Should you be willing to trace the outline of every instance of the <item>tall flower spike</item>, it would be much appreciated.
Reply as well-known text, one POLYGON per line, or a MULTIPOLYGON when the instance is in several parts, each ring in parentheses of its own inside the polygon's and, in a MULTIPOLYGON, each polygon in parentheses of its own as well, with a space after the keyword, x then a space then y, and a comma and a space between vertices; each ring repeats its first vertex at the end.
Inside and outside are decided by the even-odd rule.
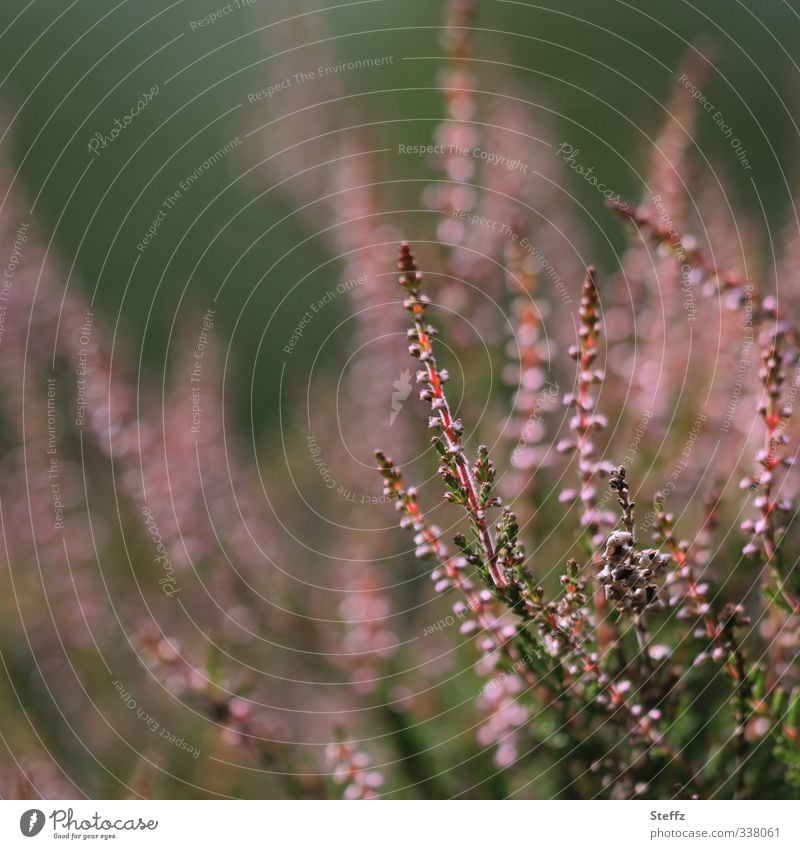
POLYGON ((742 486, 756 491, 755 506, 761 511, 757 521, 747 520, 742 524, 742 530, 753 535, 743 551, 747 555, 760 555, 764 565, 772 569, 785 599, 794 612, 800 612, 800 602, 787 582, 787 576, 783 574, 780 545, 785 530, 779 514, 788 514, 795 508, 789 498, 779 496, 779 486, 775 476, 779 466, 791 463, 783 448, 789 441, 786 431, 792 411, 789 405, 784 406, 782 399, 782 387, 785 380, 785 366, 787 358, 785 330, 781 326, 766 331, 762 340, 761 365, 759 376, 763 386, 763 399, 759 405, 758 412, 764 422, 764 443, 757 456, 760 469, 756 476, 742 480, 742 486))
POLYGON ((446 371, 438 368, 433 349, 433 338, 437 330, 425 322, 425 311, 431 300, 421 292, 422 277, 408 243, 403 243, 399 251, 398 268, 400 272, 399 282, 407 295, 403 305, 411 315, 413 324, 408 333, 410 354, 421 361, 423 369, 417 372, 417 381, 425 387, 420 394, 421 399, 429 403, 433 414, 429 420, 431 428, 439 431, 438 441, 442 455, 442 474, 448 486, 449 500, 462 504, 469 517, 482 553, 485 568, 496 588, 505 588, 509 582, 498 566, 494 542, 486 517, 486 509, 497 504, 497 500, 489 496, 490 487, 478 486, 460 440, 463 429, 461 422, 454 418, 443 388, 449 377, 446 371))
MULTIPOLYGON (((512 471, 503 478, 504 493, 508 498, 529 497, 534 470, 550 463, 549 450, 545 440, 546 431, 541 413, 549 410, 558 403, 560 392, 557 384, 550 383, 545 376, 545 342, 543 338, 540 305, 533 300, 533 292, 536 286, 536 262, 531 253, 521 246, 519 239, 506 239, 504 258, 507 285, 513 297, 509 322, 513 332, 507 344, 507 350, 510 361, 503 371, 504 382, 515 388, 513 407, 508 420, 508 431, 515 444, 511 454, 512 471)), ((527 231, 521 221, 514 229, 517 234, 527 231)))
POLYGON ((556 448, 563 453, 577 449, 581 486, 579 492, 569 489, 561 492, 561 501, 569 501, 578 495, 583 505, 581 524, 586 530, 593 545, 599 544, 604 540, 603 526, 613 525, 615 518, 599 508, 597 498, 596 477, 610 471, 610 467, 597 459, 593 434, 604 429, 607 424, 606 419, 595 411, 595 399, 592 388, 603 383, 604 373, 595 366, 599 350, 598 343, 600 332, 600 301, 597 286, 596 268, 588 266, 584 280, 579 312, 580 325, 577 344, 570 347, 569 355, 578 365, 577 392, 565 396, 564 403, 576 410, 569 424, 577 439, 561 441, 556 448))
MULTIPOLYGON (((478 146, 480 141, 479 125, 474 120, 477 109, 474 90, 475 80, 472 70, 473 45, 472 32, 476 9, 474 0, 450 0, 446 5, 444 27, 441 33, 441 42, 447 57, 447 65, 438 78, 444 98, 445 120, 435 129, 435 141, 442 146, 443 154, 436 160, 443 173, 443 178, 427 188, 423 196, 427 205, 431 208, 440 210, 442 214, 436 233, 442 243, 457 246, 455 250, 451 247, 446 263, 457 276, 473 275, 477 260, 472 252, 457 250, 467 242, 467 229, 452 213, 473 210, 478 195, 471 184, 478 182, 475 178, 476 160, 462 153, 478 146)), ((461 296, 465 296, 463 290, 454 289, 461 296)))
POLYGON ((709 584, 698 577, 698 570, 701 575, 709 555, 706 548, 710 540, 709 528, 716 520, 716 501, 719 497, 716 492, 711 496, 714 500, 694 546, 687 540, 676 540, 673 514, 664 511, 664 493, 657 493, 654 508, 653 539, 664 546, 671 556, 673 568, 665 577, 665 585, 669 591, 669 606, 677 608, 678 619, 701 618, 705 626, 704 638, 717 639, 718 633, 715 617, 709 597, 710 589, 709 584))

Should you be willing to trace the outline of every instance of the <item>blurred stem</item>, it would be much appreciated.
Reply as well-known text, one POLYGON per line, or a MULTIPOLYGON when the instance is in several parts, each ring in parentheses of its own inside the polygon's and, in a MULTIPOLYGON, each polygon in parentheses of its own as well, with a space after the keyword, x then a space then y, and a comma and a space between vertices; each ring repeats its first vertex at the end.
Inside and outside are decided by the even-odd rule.
POLYGON ((422 799, 445 799, 452 798, 453 794, 451 789, 441 773, 437 774, 437 767, 430 757, 424 743, 420 738, 406 711, 398 709, 384 698, 382 702, 382 715, 391 732, 390 740, 398 755, 398 765, 403 771, 415 790, 422 799))
POLYGON ((654 672, 648 648, 648 637, 646 627, 643 620, 643 614, 637 612, 633 618, 635 632, 645 674, 647 678, 651 677, 654 672))

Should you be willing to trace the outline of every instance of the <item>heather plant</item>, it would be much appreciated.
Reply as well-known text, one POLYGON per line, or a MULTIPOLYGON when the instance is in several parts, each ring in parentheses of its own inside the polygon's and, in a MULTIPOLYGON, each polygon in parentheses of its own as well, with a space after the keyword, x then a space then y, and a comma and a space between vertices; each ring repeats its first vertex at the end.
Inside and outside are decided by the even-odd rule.
MULTIPOLYGON (((714 523, 706 521, 700 577, 694 571, 692 543, 674 540, 674 517, 659 510, 650 532, 665 545, 663 550, 641 546, 627 470, 602 458, 593 437, 607 422, 596 410, 595 389, 605 378, 597 363, 600 347, 601 304, 595 268, 587 269, 579 310, 578 340, 568 352, 577 365, 576 390, 563 398, 574 412, 569 425, 576 437, 558 444, 560 452, 577 454, 580 489, 562 492, 562 501, 578 498, 585 563, 569 560, 555 592, 548 592, 534 579, 515 515, 493 491, 497 472, 483 444, 468 459, 464 424, 454 416, 444 388, 450 376, 438 363, 433 342, 438 332, 426 315, 432 303, 408 244, 401 245, 398 263, 405 307, 411 317, 409 353, 423 366, 417 373, 421 399, 430 406, 429 426, 447 501, 463 509, 470 533, 453 536, 458 556, 449 556, 439 529, 425 521, 415 488, 406 488, 395 464, 380 451, 376 454, 386 491, 404 517, 400 524, 413 530, 417 557, 436 561, 432 574, 439 592, 459 591, 455 610, 460 616, 466 602, 472 615, 462 626, 462 632, 477 631, 477 642, 500 681, 514 680, 513 702, 518 703, 513 732, 549 712, 561 730, 569 764, 565 792, 587 792, 587 785, 614 798, 723 795, 753 796, 758 762, 777 757, 782 768, 771 775, 771 793, 786 794, 797 784, 799 691, 770 662, 769 648, 759 650, 742 599, 726 600, 724 592, 710 592, 705 576, 716 572, 708 538, 714 523), (729 679, 727 703, 716 708, 707 729, 705 716, 692 720, 693 707, 706 688, 713 687, 721 666, 729 679), (618 503, 618 517, 599 507, 598 490, 602 481, 618 503), (742 642, 753 643, 751 661, 742 642)), ((779 543, 787 531, 775 516, 791 512, 791 503, 778 502, 772 486, 790 410, 780 406, 787 330, 781 324, 763 337, 761 377, 765 397, 758 410, 765 423, 765 446, 758 451, 759 474, 743 486, 755 490, 760 519, 742 524, 751 536, 742 553, 758 557, 765 579, 756 613, 759 619, 795 616, 795 573, 783 566, 779 543)), ((699 252, 693 252, 695 266, 711 274, 699 252)), ((508 745, 499 762, 509 765, 508 745)))

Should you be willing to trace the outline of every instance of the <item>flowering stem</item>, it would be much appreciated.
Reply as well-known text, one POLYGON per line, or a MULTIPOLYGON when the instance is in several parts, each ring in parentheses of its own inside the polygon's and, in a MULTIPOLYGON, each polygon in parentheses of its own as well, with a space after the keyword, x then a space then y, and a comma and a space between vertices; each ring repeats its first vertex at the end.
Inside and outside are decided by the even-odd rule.
POLYGON ((761 553, 764 565, 770 568, 775 576, 778 589, 793 614, 800 612, 800 601, 788 585, 782 567, 782 555, 779 540, 785 529, 776 525, 777 513, 791 511, 792 505, 788 499, 778 499, 774 494, 775 474, 783 459, 779 449, 789 441, 784 431, 792 410, 781 406, 782 385, 785 379, 783 344, 786 330, 781 326, 768 332, 762 348, 762 363, 759 373, 764 389, 765 397, 759 406, 758 411, 764 422, 764 443, 757 456, 761 469, 753 481, 747 479, 745 483, 760 491, 755 502, 761 513, 758 522, 744 522, 743 529, 753 531, 752 539, 744 549, 744 554, 751 555, 761 553))
POLYGON ((401 272, 399 283, 408 294, 403 305, 412 316, 413 326, 408 335, 412 342, 408 349, 424 366, 424 371, 417 376, 429 387, 420 394, 429 402, 438 419, 447 454, 451 457, 464 497, 464 506, 474 526, 485 557, 486 566, 494 584, 499 588, 507 588, 508 582, 498 566, 494 542, 486 520, 485 510, 488 505, 479 494, 462 445, 460 437, 463 429, 460 422, 453 417, 443 386, 448 377, 446 372, 438 369, 434 353, 432 339, 436 329, 425 323, 425 311, 430 301, 419 289, 422 277, 408 243, 402 243, 397 267, 401 272))
MULTIPOLYGON (((579 310, 580 325, 577 344, 570 347, 569 355, 578 365, 577 392, 565 396, 564 403, 575 408, 575 414, 570 421, 570 428, 577 435, 577 440, 563 440, 556 448, 563 453, 573 450, 577 451, 581 486, 578 496, 583 506, 581 522, 587 533, 592 546, 599 544, 603 538, 601 530, 606 515, 597 508, 595 477, 603 471, 604 465, 596 459, 596 448, 591 432, 605 429, 606 419, 594 411, 595 403, 592 388, 602 383, 605 374, 594 366, 599 352, 598 342, 600 331, 600 305, 596 269, 591 265, 586 270, 579 310)), ((561 493, 561 500, 568 501, 575 497, 575 490, 566 490, 561 493)))

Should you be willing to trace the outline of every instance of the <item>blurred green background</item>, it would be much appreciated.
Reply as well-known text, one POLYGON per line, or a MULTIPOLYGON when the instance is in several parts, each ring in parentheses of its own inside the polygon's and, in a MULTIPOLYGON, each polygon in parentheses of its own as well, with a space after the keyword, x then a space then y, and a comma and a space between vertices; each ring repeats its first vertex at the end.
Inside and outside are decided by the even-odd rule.
MULTIPOLYGON (((353 98, 344 106, 376 123, 371 132, 379 147, 394 144, 399 125, 379 121, 403 119, 403 134, 424 142, 444 108, 434 87, 442 50, 437 38, 443 11, 442 2, 292 3, 289 8, 260 0, 235 9, 210 26, 192 29, 190 24, 224 5, 218 0, 128 0, 37 0, 24 6, 21 0, 1 7, 4 128, 9 131, 19 176, 54 247, 76 273, 72 285, 83 287, 109 322, 118 322, 122 342, 142 355, 145 367, 160 366, 176 315, 202 314, 224 280, 217 325, 230 338, 242 385, 235 398, 249 420, 249 378, 257 367, 259 390, 253 396, 253 419, 258 429, 274 422, 280 339, 261 339, 267 319, 292 283, 310 274, 296 294, 297 312, 339 272, 323 264, 330 256, 322 240, 313 236, 291 199, 260 165, 248 175, 245 162, 257 163, 272 153, 270 129, 248 136, 234 153, 202 175, 170 213, 146 252, 139 257, 136 247, 164 201, 197 165, 233 139, 292 108, 286 96, 250 104, 245 95, 275 82, 277 57, 301 71, 316 62, 304 60, 304 38, 326 38, 326 49, 345 62, 364 56, 393 55, 394 62, 367 73, 341 73, 337 81, 353 98), (155 84, 160 92, 117 141, 95 158, 86 147, 95 132, 106 133, 155 84)), ((560 0, 546 3, 482 2, 478 36, 479 73, 491 81, 492 63, 511 64, 519 91, 554 110, 558 133, 576 147, 592 150, 592 164, 622 196, 639 197, 649 141, 661 125, 670 79, 693 42, 711 50, 717 68, 703 89, 733 127, 749 154, 753 170, 745 172, 711 118, 701 113, 697 144, 751 210, 763 206, 773 225, 785 217, 794 175, 785 168, 794 148, 796 89, 787 82, 800 56, 798 3, 719 0, 685 3, 560 0)), ((599 264, 612 267, 623 236, 620 226, 603 208, 601 196, 569 173, 585 208, 599 264)), ((422 178, 431 173, 425 160, 391 157, 391 179, 422 178)), ((384 187, 387 208, 414 205, 420 183, 384 187)), ((340 300, 309 329, 307 338, 320 340, 342 318, 340 300)), ((317 346, 305 345, 298 357, 310 356, 317 346)))

